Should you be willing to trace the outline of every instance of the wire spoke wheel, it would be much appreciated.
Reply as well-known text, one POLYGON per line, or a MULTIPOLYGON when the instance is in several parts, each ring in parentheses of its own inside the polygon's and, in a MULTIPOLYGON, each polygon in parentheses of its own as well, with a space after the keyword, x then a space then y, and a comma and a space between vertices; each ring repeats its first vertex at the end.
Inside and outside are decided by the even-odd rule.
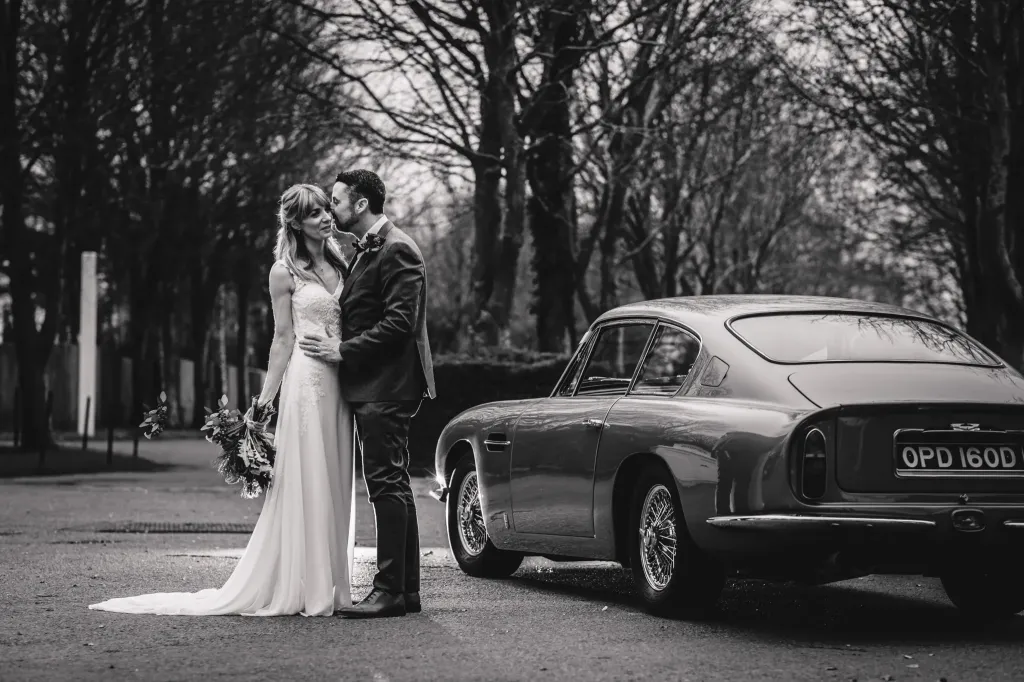
POLYGON ((656 591, 662 591, 668 586, 674 572, 677 546, 675 512, 670 492, 663 484, 656 484, 648 491, 641 510, 639 532, 640 554, 645 578, 652 589, 656 591))
POLYGON ((457 513, 459 536, 464 549, 471 556, 477 556, 481 554, 486 546, 487 538, 486 530, 480 501, 477 475, 474 471, 467 474, 463 479, 459 488, 458 494, 457 513))

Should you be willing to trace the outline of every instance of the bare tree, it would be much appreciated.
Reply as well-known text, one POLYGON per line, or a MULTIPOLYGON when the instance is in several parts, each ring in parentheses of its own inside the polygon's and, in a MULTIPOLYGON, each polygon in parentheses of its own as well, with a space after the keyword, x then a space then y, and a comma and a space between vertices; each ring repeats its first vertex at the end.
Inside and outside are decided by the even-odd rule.
POLYGON ((26 447, 32 448, 51 439, 45 420, 44 369, 61 324, 66 264, 78 258, 68 247, 75 225, 88 219, 82 194, 91 181, 90 166, 96 163, 95 141, 101 116, 108 112, 106 103, 98 101, 91 89, 110 64, 116 43, 121 39, 128 3, 85 0, 76 3, 36 2, 25 7, 18 1, 0 4, 0 52, 4 57, 0 70, 0 122, 4 130, 0 182, 3 203, 3 245, 9 261, 15 346, 23 401, 22 424, 26 447), (41 202, 34 186, 52 182, 55 189, 48 202, 41 202), (37 310, 43 311, 41 324, 37 325, 37 310), (30 228, 28 220, 44 229, 30 228))
POLYGON ((819 2, 800 1, 791 36, 805 49, 793 52, 798 55, 823 46, 831 68, 821 69, 820 59, 811 68, 793 59, 792 73, 809 100, 829 111, 837 121, 863 134, 882 163, 882 180, 915 211, 917 228, 902 235, 905 245, 913 245, 936 229, 942 233, 964 304, 967 331, 1002 354, 1009 362, 1020 364, 1024 347, 1024 260, 1019 233, 1024 197, 1018 190, 1024 161, 1024 148, 1012 141, 1022 136, 1024 120, 1017 114, 1024 103, 1024 75, 1020 68, 1024 7, 1013 0, 935 0, 924 3, 907 0, 826 0, 819 2))

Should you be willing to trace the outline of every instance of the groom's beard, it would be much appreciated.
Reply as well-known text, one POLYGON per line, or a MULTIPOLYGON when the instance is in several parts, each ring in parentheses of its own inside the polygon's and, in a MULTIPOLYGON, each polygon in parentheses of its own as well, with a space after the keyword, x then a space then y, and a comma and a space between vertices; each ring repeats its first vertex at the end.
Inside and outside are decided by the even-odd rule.
POLYGON ((334 230, 342 232, 349 232, 351 227, 355 222, 355 217, 352 217, 345 221, 341 220, 333 208, 330 208, 330 214, 333 219, 334 225, 334 230))

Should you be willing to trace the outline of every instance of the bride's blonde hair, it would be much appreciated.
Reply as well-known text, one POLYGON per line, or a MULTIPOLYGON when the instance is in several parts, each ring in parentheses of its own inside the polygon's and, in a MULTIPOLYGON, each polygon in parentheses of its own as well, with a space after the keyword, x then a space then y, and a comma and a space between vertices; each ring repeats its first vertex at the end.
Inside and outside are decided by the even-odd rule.
MULTIPOLYGON (((312 272, 312 259, 301 232, 301 222, 306 218, 318 207, 329 210, 329 200, 325 192, 317 185, 302 183, 293 185, 282 194, 279 204, 278 219, 279 226, 274 253, 275 260, 283 262, 296 276, 309 281, 317 281, 312 272)), ((346 273, 348 265, 337 241, 332 234, 325 242, 325 259, 342 274, 346 273)))

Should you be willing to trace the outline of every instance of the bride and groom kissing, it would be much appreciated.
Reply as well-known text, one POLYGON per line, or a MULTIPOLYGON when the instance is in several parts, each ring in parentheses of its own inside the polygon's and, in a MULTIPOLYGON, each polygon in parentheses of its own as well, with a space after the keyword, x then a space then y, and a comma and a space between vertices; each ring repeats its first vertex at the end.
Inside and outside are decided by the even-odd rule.
POLYGON ((423 258, 417 244, 384 215, 385 185, 376 174, 365 169, 339 173, 330 196, 314 184, 294 184, 280 198, 276 243, 269 284, 275 327, 267 374, 258 404, 264 405, 280 393, 272 484, 242 557, 223 586, 194 592, 165 592, 110 599, 88 608, 117 612, 173 615, 328 616, 363 618, 397 616, 420 611, 420 556, 417 514, 409 473, 408 430, 423 398, 436 396, 425 319, 427 283, 423 258), (351 596, 354 549, 354 454, 357 440, 362 454, 362 472, 376 521, 377 570, 370 593, 354 605, 351 596), (355 240, 355 258, 349 264, 338 243, 338 235, 355 240))

